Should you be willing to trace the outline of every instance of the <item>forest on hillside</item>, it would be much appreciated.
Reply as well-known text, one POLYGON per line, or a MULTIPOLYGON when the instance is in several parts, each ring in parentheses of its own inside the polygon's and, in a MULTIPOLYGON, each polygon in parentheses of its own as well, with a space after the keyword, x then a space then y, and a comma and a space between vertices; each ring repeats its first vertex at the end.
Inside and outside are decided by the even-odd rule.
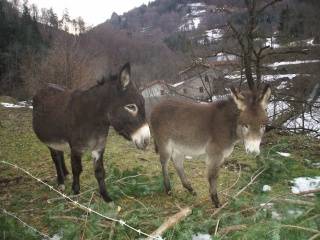
MULTIPOLYGON (((81 17, 71 20, 67 8, 60 20, 52 9, 39 9, 33 4, 27 2, 0 0, 0 91, 2 95, 10 95, 22 98, 30 98, 37 87, 46 82, 52 82, 71 88, 86 86, 91 84, 102 75, 110 73, 125 61, 132 61, 134 76, 141 85, 157 80, 163 80, 167 82, 176 82, 178 73, 196 58, 213 54, 219 50, 228 48, 225 44, 229 41, 212 42, 204 41, 205 45, 198 39, 206 29, 219 28, 225 28, 227 22, 231 20, 239 25, 245 24, 241 20, 245 10, 245 5, 244 1, 220 0, 208 0, 203 2, 208 8, 200 23, 199 27, 191 31, 182 31, 178 28, 183 22, 185 17, 192 12, 192 1, 186 0, 158 0, 134 9, 120 16, 114 13, 110 20, 91 28, 87 28, 85 22, 81 17), (210 10, 210 6, 215 6, 220 12, 210 10)), ((320 6, 319 2, 315 0, 286 0, 278 2, 277 7, 270 7, 259 19, 262 24, 264 36, 270 35, 271 31, 279 31, 279 37, 283 43, 315 36, 315 42, 319 41, 319 20, 317 16, 320 6)))

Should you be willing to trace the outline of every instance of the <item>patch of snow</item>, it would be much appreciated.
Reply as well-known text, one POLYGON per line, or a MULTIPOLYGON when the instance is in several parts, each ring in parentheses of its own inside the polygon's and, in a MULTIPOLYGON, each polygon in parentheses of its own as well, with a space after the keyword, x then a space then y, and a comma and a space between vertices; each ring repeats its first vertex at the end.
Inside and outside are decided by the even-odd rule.
POLYGON ((277 220, 281 220, 282 218, 280 214, 276 211, 275 210, 271 212, 271 218, 277 220))
POLYGON ((195 29, 197 29, 201 21, 202 20, 198 17, 196 18, 194 18, 193 21, 195 29))
POLYGON ((191 160, 192 158, 192 156, 185 156, 185 159, 191 160))
POLYGON ((288 83, 284 81, 282 82, 281 83, 281 84, 277 86, 278 91, 279 90, 288 88, 288 83))
POLYGON ((28 105, 26 101, 21 101, 23 102, 18 102, 17 104, 7 103, 4 102, 0 103, 3 107, 8 108, 28 108, 32 109, 33 107, 28 105))
POLYGON ((180 82, 170 85, 173 87, 177 87, 183 84, 185 82, 183 81, 181 82, 180 82))
POLYGON ((146 26, 148 27, 143 27, 140 32, 143 33, 151 30, 152 28, 152 26, 146 26))
POLYGON ((279 114, 288 109, 289 109, 289 106, 287 102, 283 101, 274 101, 270 103, 269 103, 267 107, 267 112, 269 117, 275 116, 279 114))
POLYGON ((210 235, 208 234, 197 233, 197 234, 192 236, 192 240, 210 240, 212 239, 210 235))
POLYGON ((292 193, 297 194, 301 192, 303 192, 313 190, 320 189, 320 177, 313 177, 315 178, 307 177, 299 177, 297 178, 296 178, 292 181, 293 185, 291 188, 292 193))
POLYGON ((187 17, 192 16, 196 16, 204 14, 206 11, 207 10, 201 9, 203 10, 193 9, 192 8, 191 13, 186 15, 187 17))
POLYGON ((271 186, 267 185, 264 185, 262 189, 263 192, 267 192, 271 191, 272 187, 271 189, 271 186))
POLYGON ((312 163, 311 166, 316 168, 320 168, 320 162, 316 162, 318 163, 312 163))
POLYGON ((298 131, 303 128, 315 131, 315 132, 319 132, 320 130, 320 124, 318 123, 318 119, 320 119, 320 112, 319 110, 317 111, 313 111, 311 115, 310 112, 308 112, 304 113, 303 117, 300 115, 294 118, 289 120, 285 123, 283 125, 288 128, 295 129, 298 131))
POLYGON ((312 39, 307 39, 303 40, 290 42, 288 45, 290 47, 305 46, 316 46, 320 44, 315 44, 314 42, 314 38, 310 38, 312 39))
POLYGON ((299 209, 290 209, 289 211, 288 209, 288 214, 294 216, 294 217, 298 217, 303 214, 303 211, 299 209))
MULTIPOLYGON (((268 82, 269 82, 285 78, 287 78, 291 80, 296 77, 299 76, 310 76, 307 74, 277 74, 275 75, 262 75, 261 77, 263 81, 268 82)), ((231 80, 240 79, 241 77, 241 75, 239 74, 229 74, 224 77, 231 80)), ((244 75, 243 77, 245 77, 244 75)))
POLYGON ((314 38, 313 38, 309 40, 308 39, 306 43, 309 45, 314 45, 314 38))
POLYGON ((61 240, 63 237, 63 235, 59 233, 56 233, 58 234, 54 234, 51 238, 48 239, 51 240, 61 240))
POLYGON ((265 65, 268 67, 270 67, 276 69, 280 66, 290 65, 294 65, 310 63, 315 63, 320 62, 320 60, 318 59, 314 60, 303 60, 289 61, 277 62, 270 64, 265 65))
POLYGON ((201 21, 201 18, 199 17, 194 17, 196 18, 189 19, 183 24, 180 26, 179 25, 179 30, 182 31, 189 31, 197 29, 201 21))
POLYGON ((289 157, 292 155, 289 153, 282 152, 278 152, 276 153, 284 157, 289 157))
POLYGON ((218 28, 215 29, 207 30, 206 29, 205 34, 206 38, 210 41, 214 41, 219 40, 223 37, 223 30, 218 28))
POLYGON ((212 100, 211 98, 212 101, 218 100, 222 100, 225 99, 230 95, 226 94, 224 95, 216 95, 212 96, 212 100))
POLYGON ((262 80, 266 82, 268 82, 284 78, 289 78, 291 80, 297 76, 297 74, 279 74, 275 75, 262 75, 262 80))
POLYGON ((231 74, 224 76, 224 78, 232 80, 240 79, 241 77, 241 75, 239 74, 231 74))
POLYGON ((280 48, 280 44, 278 44, 276 38, 274 37, 270 37, 272 38, 266 38, 266 41, 264 46, 268 46, 272 48, 280 48))
POLYGON ((275 204, 270 202, 268 203, 262 203, 261 202, 260 207, 269 209, 273 207, 274 205, 275 204))
POLYGON ((196 3, 188 3, 187 6, 192 7, 203 7, 206 5, 204 3, 200 2, 196 3))

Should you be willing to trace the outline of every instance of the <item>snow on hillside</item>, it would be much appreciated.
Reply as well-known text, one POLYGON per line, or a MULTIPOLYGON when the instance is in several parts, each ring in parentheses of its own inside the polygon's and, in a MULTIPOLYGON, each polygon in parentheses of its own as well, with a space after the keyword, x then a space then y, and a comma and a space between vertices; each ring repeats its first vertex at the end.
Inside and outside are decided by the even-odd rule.
POLYGON ((275 62, 271 64, 268 64, 265 66, 270 67, 274 69, 277 69, 279 66, 292 65, 304 64, 311 63, 315 63, 320 62, 320 60, 318 59, 314 60, 303 60, 289 61, 275 62))
MULTIPOLYGON (((287 79, 291 80, 296 77, 299 76, 310 76, 307 74, 278 74, 270 75, 266 74, 268 75, 262 75, 262 80, 265 82, 270 82, 282 79, 287 79)), ((241 77, 241 75, 237 73, 233 73, 235 74, 229 74, 225 76, 226 79, 233 80, 239 80, 241 77)), ((245 78, 245 76, 242 77, 245 78)))
POLYGON ((276 38, 274 37, 270 37, 272 38, 266 38, 266 42, 265 42, 264 46, 268 46, 272 48, 279 48, 281 47, 279 43, 278 45, 276 38))
POLYGON ((207 30, 206 29, 205 34, 206 38, 211 42, 212 41, 220 40, 223 36, 223 30, 218 28, 215 29, 207 30))
POLYGON ((315 111, 311 113, 309 112, 304 113, 302 117, 302 115, 298 116, 295 118, 286 122, 284 125, 285 126, 288 128, 292 129, 296 129, 298 130, 302 128, 317 132, 319 132, 320 130, 320 125, 318 121, 320 121, 317 119, 320 119, 320 113, 319 111, 315 111))
POLYGON ((277 116, 278 114, 282 113, 288 109, 289 107, 288 103, 287 103, 283 101, 273 101, 268 104, 267 111, 269 117, 277 116))
POLYGON ((290 42, 286 44, 282 44, 282 45, 279 43, 277 38, 275 37, 268 37, 270 38, 266 38, 265 41, 264 46, 268 46, 275 49, 279 48, 296 47, 300 47, 315 46, 319 46, 320 44, 315 44, 314 42, 314 38, 297 41, 290 42))
POLYGON ((180 26, 178 27, 179 31, 190 31, 194 30, 198 28, 201 22, 203 16, 206 12, 206 6, 204 3, 198 2, 196 3, 191 3, 187 4, 187 6, 190 10, 190 13, 186 14, 186 15, 184 18, 184 23, 180 26))
POLYGON ((19 102, 16 104, 8 103, 4 102, 0 103, 0 105, 1 105, 6 108, 28 108, 32 109, 33 107, 29 105, 26 101, 21 101, 23 102, 19 102))

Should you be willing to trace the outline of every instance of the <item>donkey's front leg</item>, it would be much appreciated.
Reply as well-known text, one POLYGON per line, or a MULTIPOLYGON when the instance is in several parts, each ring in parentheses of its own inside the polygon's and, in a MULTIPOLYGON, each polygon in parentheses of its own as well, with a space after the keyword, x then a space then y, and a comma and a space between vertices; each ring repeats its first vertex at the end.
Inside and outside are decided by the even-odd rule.
POLYGON ((102 150, 98 150, 92 151, 92 155, 94 167, 95 175, 96 178, 99 186, 99 190, 102 197, 106 202, 111 202, 112 200, 108 193, 106 189, 105 182, 105 171, 103 161, 103 157, 104 149, 100 149, 102 150))
POLYGON ((209 190, 211 199, 216 208, 219 208, 221 205, 218 197, 217 188, 217 183, 218 175, 220 168, 220 166, 223 161, 223 156, 219 154, 215 154, 213 155, 208 155, 207 167, 208 175, 208 179, 210 187, 210 189, 209 190))

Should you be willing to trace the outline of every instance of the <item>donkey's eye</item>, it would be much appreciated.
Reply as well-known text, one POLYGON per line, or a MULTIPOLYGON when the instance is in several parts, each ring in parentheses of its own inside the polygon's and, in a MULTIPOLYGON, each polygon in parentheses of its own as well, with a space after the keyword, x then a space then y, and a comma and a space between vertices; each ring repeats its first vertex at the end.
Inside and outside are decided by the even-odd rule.
POLYGON ((245 124, 241 125, 246 129, 250 128, 249 127, 249 125, 245 124))
POLYGON ((132 113, 136 114, 138 111, 138 107, 134 104, 129 104, 124 107, 124 108, 131 113, 132 113))

